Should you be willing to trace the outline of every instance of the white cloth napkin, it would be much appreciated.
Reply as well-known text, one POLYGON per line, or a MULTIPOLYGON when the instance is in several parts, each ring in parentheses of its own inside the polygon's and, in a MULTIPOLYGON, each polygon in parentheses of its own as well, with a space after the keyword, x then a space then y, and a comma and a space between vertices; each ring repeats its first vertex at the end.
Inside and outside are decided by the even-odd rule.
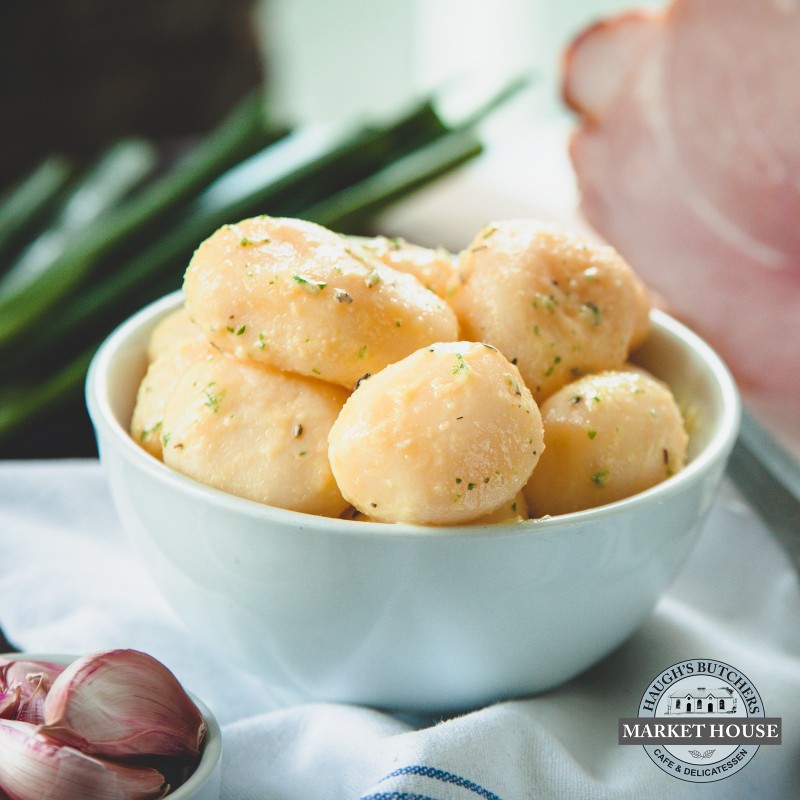
POLYGON ((778 545, 729 484, 724 486, 700 540, 682 572, 643 627, 610 657, 567 685, 542 696, 505 702, 449 719, 400 719, 363 707, 316 703, 278 709, 268 687, 234 667, 209 643, 197 642, 171 613, 124 536, 97 461, 0 462, 0 624, 14 644, 28 651, 72 653, 127 646, 149 652, 169 666, 186 686, 209 705, 224 728, 223 800, 358 800, 519 800, 523 798, 707 798, 783 800, 800 796, 800 589, 797 575, 778 545), (717 659, 738 667, 758 687, 768 715, 784 719, 783 745, 763 746, 745 769, 718 783, 700 785, 683 782, 661 772, 638 746, 617 745, 617 719, 635 715, 644 689, 658 672, 687 657, 717 659))

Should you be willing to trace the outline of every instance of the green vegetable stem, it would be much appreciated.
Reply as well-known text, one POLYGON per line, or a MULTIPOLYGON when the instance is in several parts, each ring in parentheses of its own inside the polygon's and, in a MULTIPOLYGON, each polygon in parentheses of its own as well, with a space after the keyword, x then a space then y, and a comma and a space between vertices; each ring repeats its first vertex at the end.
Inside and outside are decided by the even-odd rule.
POLYGON ((259 96, 251 96, 205 141, 191 152, 169 172, 119 207, 99 224, 88 229, 75 248, 57 257, 31 281, 19 289, 0 295, 0 346, 10 341, 28 326, 62 301, 65 294, 89 276, 105 256, 113 252, 114 248, 146 230, 149 225, 195 195, 217 176, 263 146, 273 135, 265 114, 263 102, 259 96))
POLYGON ((28 175, 0 199, 0 271, 14 245, 19 243, 47 217, 58 198, 67 185, 73 173, 73 166, 69 160, 62 156, 54 155, 45 159, 28 175))
POLYGON ((45 271, 54 260, 65 255, 70 248, 78 246, 85 229, 113 208, 154 170, 157 162, 156 147, 142 139, 131 138, 114 143, 78 180, 70 189, 53 218, 49 227, 25 247, 10 270, 0 280, 0 297, 16 295, 45 271))

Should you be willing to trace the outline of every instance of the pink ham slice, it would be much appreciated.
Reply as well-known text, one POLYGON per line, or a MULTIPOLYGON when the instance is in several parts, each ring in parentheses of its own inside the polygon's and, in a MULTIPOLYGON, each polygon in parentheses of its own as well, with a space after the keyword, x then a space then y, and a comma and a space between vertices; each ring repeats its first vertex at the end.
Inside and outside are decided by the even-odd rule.
POLYGON ((800 0, 675 0, 661 12, 627 12, 595 24, 573 41, 565 56, 564 100, 581 115, 569 147, 581 194, 581 209, 588 222, 626 257, 641 276, 665 297, 673 311, 710 340, 727 360, 745 390, 770 394, 792 404, 791 418, 800 426, 800 0))

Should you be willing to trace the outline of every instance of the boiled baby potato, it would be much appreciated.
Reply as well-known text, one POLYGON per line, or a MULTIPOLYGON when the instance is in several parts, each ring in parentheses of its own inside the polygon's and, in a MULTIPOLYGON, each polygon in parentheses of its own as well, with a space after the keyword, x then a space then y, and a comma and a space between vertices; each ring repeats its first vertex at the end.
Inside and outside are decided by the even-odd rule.
POLYGON ((505 524, 524 521, 529 519, 528 505, 523 491, 519 491, 511 500, 507 501, 495 510, 486 515, 475 520, 473 524, 505 524))
POLYGON ((162 427, 163 457, 166 465, 200 482, 232 494, 277 507, 326 516, 338 516, 347 506, 333 478, 327 458, 327 435, 348 395, 339 387, 316 380, 284 373, 256 364, 243 362, 226 354, 218 353, 189 368, 183 375, 168 400, 162 427))
POLYGON ((586 376, 562 388, 543 403, 541 409, 544 424, 546 449, 524 490, 532 516, 564 514, 613 502, 645 490, 681 470, 686 462, 687 436, 680 411, 668 387, 643 371, 631 369, 586 376))
POLYGON ((475 520, 510 502, 527 481, 541 453, 543 432, 539 410, 516 368, 493 347, 473 342, 433 343, 361 382, 345 405, 329 434, 329 455, 332 469, 345 498, 361 512, 379 521, 421 524, 456 524, 475 520))
POLYGON ((431 249, 408 242, 401 238, 390 238, 383 236, 369 237, 349 237, 352 241, 370 252, 388 266, 400 271, 412 274, 427 288, 443 299, 451 297, 460 284, 460 276, 456 257, 444 248, 431 249))
POLYGON ((183 374, 192 366, 200 361, 213 355, 214 349, 201 336, 182 341, 176 336, 175 343, 167 348, 166 341, 160 342, 155 355, 139 387, 130 425, 131 435, 144 449, 157 458, 162 458, 162 440, 164 415, 167 402, 183 374))
POLYGON ((166 315, 154 328, 148 341, 147 350, 148 361, 152 362, 163 352, 177 345, 185 342, 205 339, 199 327, 194 323, 184 305, 166 315))
MULTIPOLYGON (((524 493, 521 491, 516 494, 512 500, 504 502, 500 507, 486 515, 473 520, 470 524, 483 525, 505 524, 523 521, 529 519, 528 508, 524 493)), ((350 505, 340 516, 341 518, 356 521, 378 521, 363 513, 350 505)))
POLYGON ((649 302, 643 286, 625 261, 611 247, 598 245, 550 225, 525 219, 496 222, 484 228, 461 256, 462 285, 450 301, 460 320, 462 338, 492 343, 517 366, 537 402, 542 400, 579 375, 623 367, 632 345, 646 336, 649 302))
POLYGON ((457 320, 449 306, 411 275, 387 267, 371 254, 341 236, 311 222, 265 216, 222 227, 198 247, 186 272, 184 284, 187 309, 208 338, 220 349, 244 359, 336 383, 351 389, 363 374, 374 373, 432 341, 448 341, 457 338, 457 320))

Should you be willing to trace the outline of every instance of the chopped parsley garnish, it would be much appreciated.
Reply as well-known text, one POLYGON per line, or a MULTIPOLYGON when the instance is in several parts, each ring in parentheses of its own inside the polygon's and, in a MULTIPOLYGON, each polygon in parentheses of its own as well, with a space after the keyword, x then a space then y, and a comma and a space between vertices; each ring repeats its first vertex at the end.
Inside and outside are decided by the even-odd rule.
POLYGON ((535 298, 532 302, 532 305, 535 309, 540 307, 548 311, 553 311, 558 304, 558 302, 553 295, 547 295, 537 292, 535 298))
POLYGON ((316 281, 312 279, 298 274, 292 275, 292 280, 305 291, 310 294, 317 294, 327 286, 326 282, 316 281))
POLYGON ((215 382, 210 382, 203 390, 203 394, 206 399, 205 400, 204 405, 210 408, 214 413, 218 413, 225 391, 219 392, 214 391, 215 382))
POLYGON ((456 374, 460 372, 469 370, 469 366, 466 362, 463 355, 460 353, 455 353, 457 362, 452 368, 452 374, 456 374))
POLYGON ((522 396, 521 388, 518 382, 514 376, 506 375, 507 381, 513 393, 518 396, 522 396))
POLYGON ((592 315, 593 325, 597 326, 601 324, 601 314, 600 310, 597 305, 590 301, 586 301, 583 305, 581 310, 585 310, 590 311, 592 315))
POLYGON ((372 269, 365 277, 365 283, 368 288, 371 288, 381 282, 382 278, 380 274, 377 269, 372 269))
POLYGON ((608 471, 598 471, 591 475, 591 480, 597 487, 601 488, 605 487, 608 474, 608 471))
POLYGON ((335 298, 339 303, 348 304, 352 303, 353 299, 351 295, 343 289, 339 288, 334 288, 333 292, 335 298))
POLYGON ((556 365, 557 365, 562 361, 561 356, 555 356, 551 365, 549 365, 544 374, 547 378, 553 374, 556 365))
POLYGON ((365 265, 369 266, 369 262, 361 255, 350 248, 345 248, 345 252, 350 256, 365 265))
POLYGON ((143 429, 140 435, 141 441, 145 441, 150 435, 159 431, 162 426, 162 421, 159 421, 150 428, 148 429, 143 429))

